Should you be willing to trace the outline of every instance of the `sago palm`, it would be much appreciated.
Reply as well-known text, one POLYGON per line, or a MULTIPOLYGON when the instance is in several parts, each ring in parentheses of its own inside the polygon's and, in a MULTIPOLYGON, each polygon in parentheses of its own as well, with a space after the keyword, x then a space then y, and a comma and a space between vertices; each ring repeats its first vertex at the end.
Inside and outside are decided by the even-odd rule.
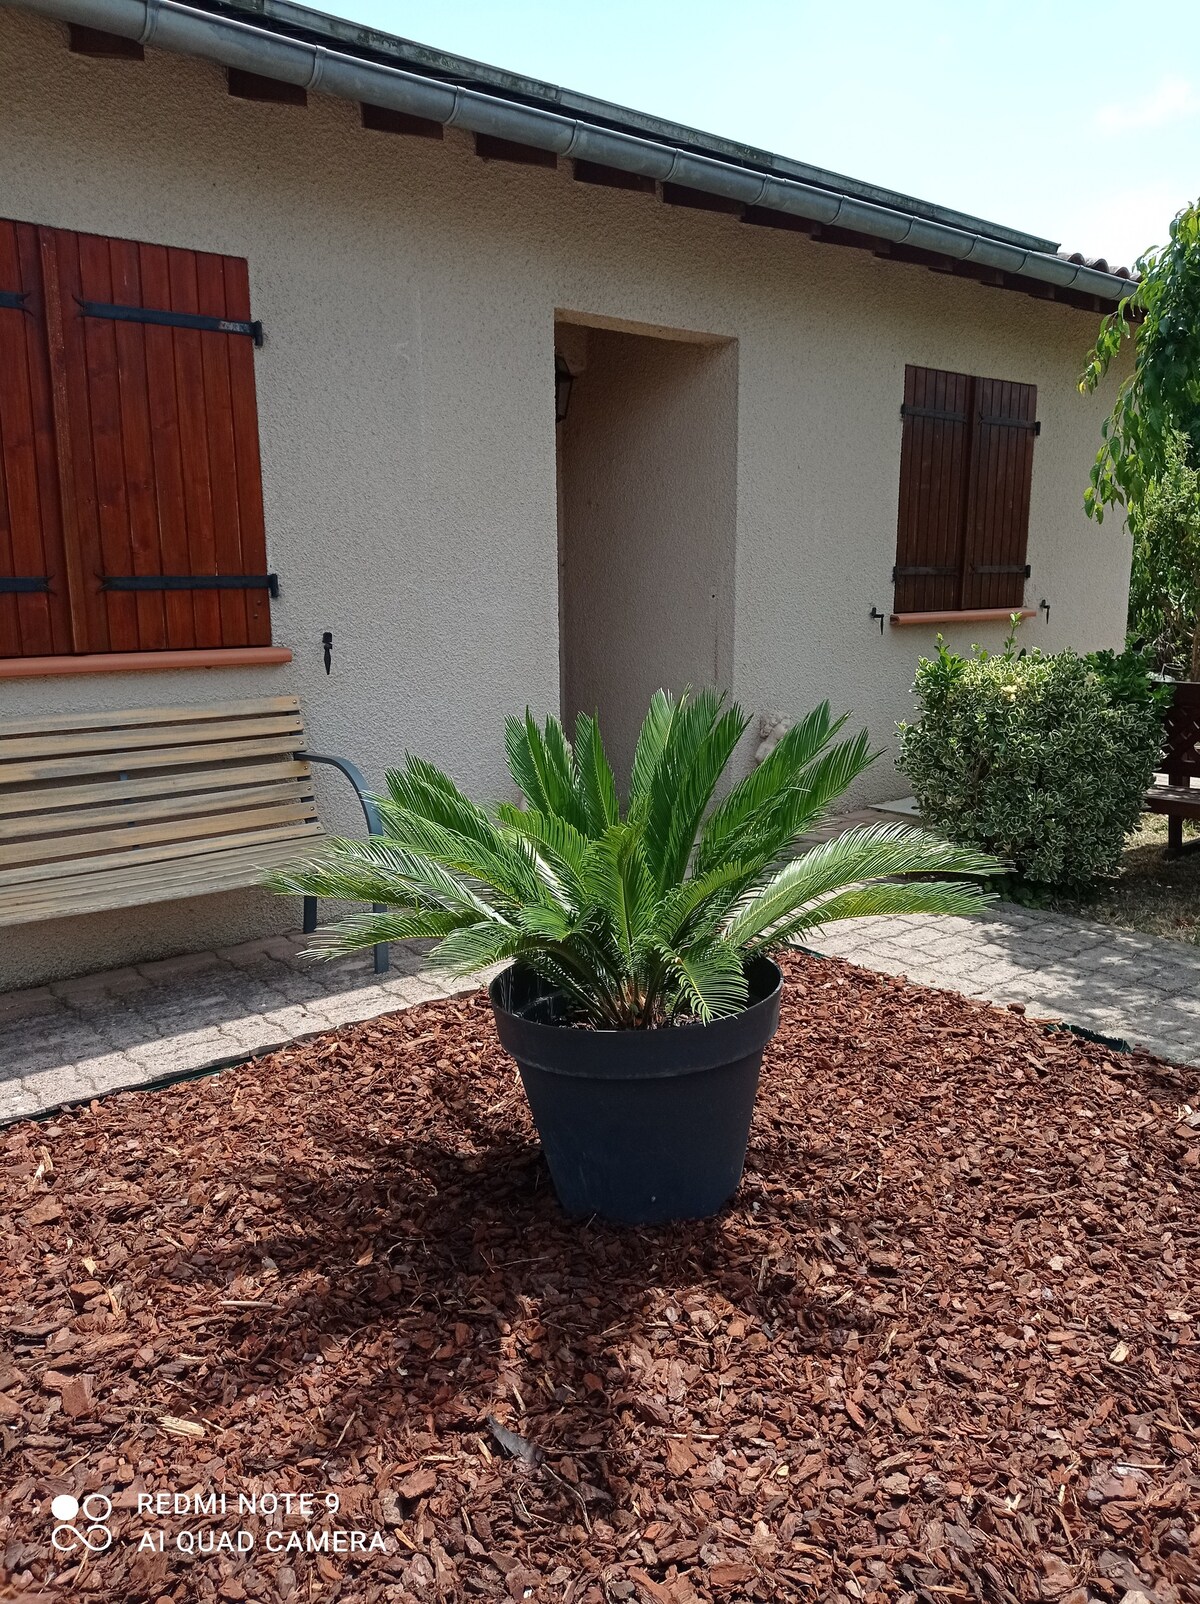
POLYGON ((326 957, 390 940, 436 938, 433 962, 459 976, 508 959, 523 964, 562 993, 574 1022, 609 1029, 646 1028, 731 1015, 747 1005, 746 960, 800 940, 823 923, 854 916, 911 913, 970 914, 985 898, 977 883, 901 878, 937 874, 979 876, 998 871, 996 860, 902 826, 855 828, 805 851, 799 840, 872 760, 866 733, 844 740, 826 702, 789 730, 766 759, 713 806, 714 793, 749 720, 715 693, 673 695, 656 693, 638 738, 624 813, 595 719, 580 715, 572 745, 555 717, 540 729, 530 713, 506 722, 507 763, 526 805, 477 806, 441 770, 412 756, 387 775, 387 795, 378 800, 385 834, 369 840, 332 840, 320 856, 274 874, 268 882, 280 891, 384 904, 384 911, 355 913, 326 930, 314 952, 326 957))

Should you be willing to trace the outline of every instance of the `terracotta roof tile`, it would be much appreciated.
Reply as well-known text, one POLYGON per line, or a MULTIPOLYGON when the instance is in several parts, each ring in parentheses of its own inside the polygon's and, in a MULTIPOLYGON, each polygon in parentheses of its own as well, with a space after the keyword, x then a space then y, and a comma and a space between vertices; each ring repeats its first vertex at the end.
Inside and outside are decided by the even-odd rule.
POLYGON ((1136 281, 1136 276, 1131 269, 1125 266, 1111 267, 1106 258, 1087 258, 1079 251, 1068 254, 1060 251, 1059 255, 1064 255, 1066 260, 1078 265, 1083 265, 1100 272, 1110 273, 1117 277, 1136 281))

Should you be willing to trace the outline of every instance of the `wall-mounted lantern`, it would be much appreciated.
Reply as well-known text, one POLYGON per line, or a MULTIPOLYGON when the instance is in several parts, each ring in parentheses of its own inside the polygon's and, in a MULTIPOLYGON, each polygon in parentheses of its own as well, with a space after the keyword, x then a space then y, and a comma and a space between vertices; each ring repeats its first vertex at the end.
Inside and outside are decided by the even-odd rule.
POLYGON ((555 353, 555 400, 556 422, 562 422, 567 415, 574 377, 562 356, 555 353))

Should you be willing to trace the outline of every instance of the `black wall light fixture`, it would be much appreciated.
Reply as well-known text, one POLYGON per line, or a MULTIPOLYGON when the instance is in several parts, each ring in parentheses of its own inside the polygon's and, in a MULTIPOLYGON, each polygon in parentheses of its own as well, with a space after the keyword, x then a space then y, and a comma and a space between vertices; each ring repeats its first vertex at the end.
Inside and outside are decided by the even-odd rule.
POLYGON ((562 422, 567 416, 574 377, 562 356, 555 353, 555 402, 556 422, 562 422))

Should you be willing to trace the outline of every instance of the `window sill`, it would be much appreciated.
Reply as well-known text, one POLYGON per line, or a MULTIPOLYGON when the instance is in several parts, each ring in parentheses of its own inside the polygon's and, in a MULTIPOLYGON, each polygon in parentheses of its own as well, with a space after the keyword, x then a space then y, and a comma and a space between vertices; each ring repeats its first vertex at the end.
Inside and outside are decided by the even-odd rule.
POLYGON ((172 670, 198 668, 263 667, 281 665, 291 661, 293 654, 287 647, 248 647, 69 655, 0 659, 0 680, 55 676, 172 670))
POLYGON ((889 622, 896 627, 915 626, 950 623, 1008 622, 1015 613, 1023 619, 1036 616, 1036 609, 1009 607, 1005 608, 903 613, 891 613, 889 622))

